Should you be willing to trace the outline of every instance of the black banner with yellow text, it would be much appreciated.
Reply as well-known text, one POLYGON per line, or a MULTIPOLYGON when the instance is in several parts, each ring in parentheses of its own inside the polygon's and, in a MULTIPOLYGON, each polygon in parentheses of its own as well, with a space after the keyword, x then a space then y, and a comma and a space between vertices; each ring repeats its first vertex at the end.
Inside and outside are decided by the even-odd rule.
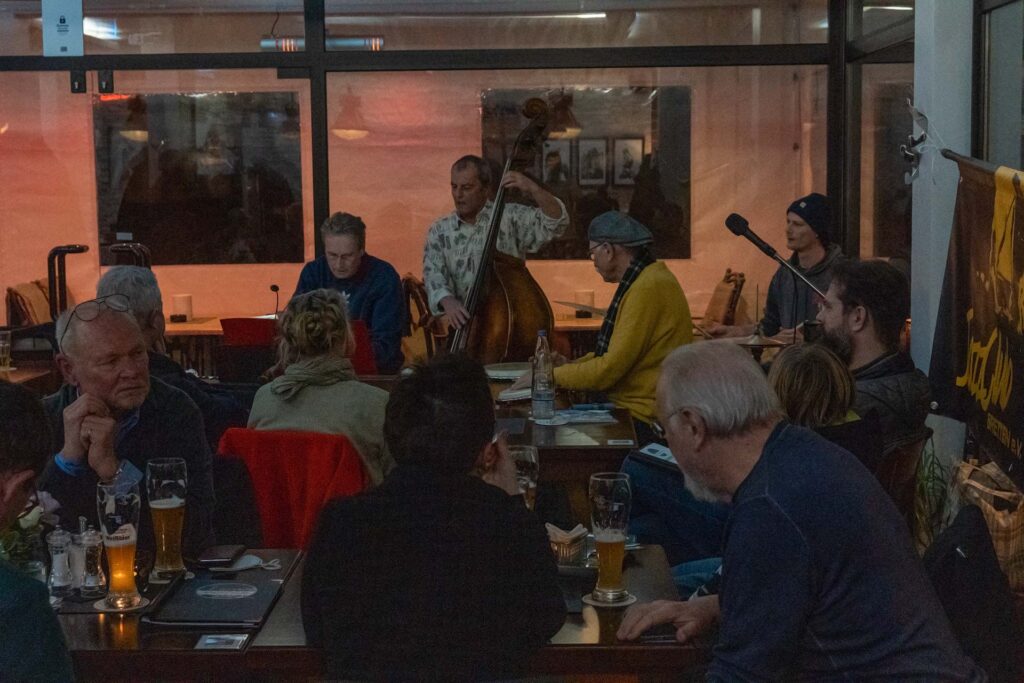
POLYGON ((976 438, 981 456, 995 461, 1019 480, 1024 432, 1024 402, 1015 384, 1024 371, 1024 232, 1023 173, 943 151, 943 155, 959 164, 960 175, 954 218, 929 373, 938 412, 968 423, 976 438))

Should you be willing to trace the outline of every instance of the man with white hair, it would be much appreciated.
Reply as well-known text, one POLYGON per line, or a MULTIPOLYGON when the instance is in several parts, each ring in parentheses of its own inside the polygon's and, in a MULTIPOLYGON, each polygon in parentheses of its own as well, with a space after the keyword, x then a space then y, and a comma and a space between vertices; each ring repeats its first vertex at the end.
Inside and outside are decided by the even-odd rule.
POLYGON ((631 641, 652 626, 671 623, 677 628, 676 640, 685 641, 720 625, 707 680, 831 680, 839 678, 964 681, 984 680, 984 675, 962 652, 910 539, 905 522, 883 489, 854 456, 810 431, 784 422, 778 401, 757 364, 735 344, 718 341, 677 348, 665 361, 656 391, 660 421, 690 492, 699 499, 732 503, 727 527, 720 594, 697 597, 684 602, 660 601, 631 608, 624 617, 618 636, 631 641))
POLYGON ((228 392, 217 388, 186 372, 183 367, 164 353, 165 322, 161 292, 155 275, 150 269, 137 266, 114 266, 102 276, 97 285, 97 298, 104 298, 117 293, 126 297, 143 336, 148 354, 149 374, 182 391, 198 406, 202 415, 207 441, 211 451, 216 451, 221 436, 229 427, 246 427, 249 412, 228 392))
MULTIPOLYGON (((67 525, 75 529, 80 515, 97 524, 96 489, 97 482, 123 480, 142 482, 147 461, 153 458, 183 458, 189 473, 183 549, 191 557, 213 542, 212 521, 214 502, 210 453, 198 408, 184 393, 150 377, 145 341, 125 296, 115 295, 83 302, 60 316, 55 329, 60 351, 55 359, 66 381, 59 391, 43 400, 52 425, 54 457, 41 478, 40 488, 47 491, 61 504, 60 515, 67 525)), ((145 502, 140 517, 139 547, 155 547, 148 506, 145 502)))

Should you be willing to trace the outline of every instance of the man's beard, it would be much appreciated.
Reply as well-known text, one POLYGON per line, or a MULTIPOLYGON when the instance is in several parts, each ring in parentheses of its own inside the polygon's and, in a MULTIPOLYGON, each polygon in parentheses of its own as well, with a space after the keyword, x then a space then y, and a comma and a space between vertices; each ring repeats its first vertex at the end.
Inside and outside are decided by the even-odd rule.
POLYGON ((685 488, 696 500, 709 503, 718 503, 722 501, 708 487, 701 483, 689 474, 684 472, 685 488))
POLYGON ((837 355, 844 364, 849 365, 852 358, 852 339, 848 332, 845 328, 840 327, 834 330, 830 330, 823 328, 820 341, 837 355))

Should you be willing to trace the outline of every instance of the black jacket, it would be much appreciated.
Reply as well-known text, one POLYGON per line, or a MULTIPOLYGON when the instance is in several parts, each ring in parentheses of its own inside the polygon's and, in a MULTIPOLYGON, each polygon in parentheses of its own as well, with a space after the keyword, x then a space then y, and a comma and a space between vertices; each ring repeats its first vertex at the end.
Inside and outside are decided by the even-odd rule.
MULTIPOLYGON (((150 458, 175 457, 185 459, 188 476, 183 551, 187 556, 194 557, 204 548, 213 543, 213 528, 214 494, 211 470, 211 454, 205 438, 202 420, 198 408, 185 394, 152 377, 150 392, 140 408, 138 424, 128 432, 115 448, 118 458, 129 461, 144 474, 150 458)), ((40 489, 48 492, 61 504, 60 517, 66 528, 78 529, 78 516, 84 516, 98 529, 96 497, 97 476, 91 469, 76 478, 68 475, 51 460, 41 478, 40 489)), ((64 385, 58 392, 44 399, 44 405, 50 418, 53 441, 52 451, 56 454, 62 450, 64 441, 63 410, 77 399, 75 387, 64 385)), ((144 479, 140 484, 142 499, 139 528, 138 547, 146 549, 155 548, 144 479)))
POLYGON ((198 407, 202 416, 207 440, 211 452, 216 452, 221 436, 229 427, 246 427, 248 419, 248 411, 228 392, 220 389, 188 373, 178 363, 164 355, 149 351, 149 376, 157 378, 169 385, 183 391, 198 407))
POLYGON ((867 365, 852 372, 857 387, 853 410, 864 417, 872 410, 876 411, 881 422, 884 450, 887 455, 896 447, 914 442, 928 434, 925 423, 930 408, 930 387, 927 377, 916 368, 911 358, 905 353, 894 352, 879 358, 867 365))
POLYGON ((325 648, 328 676, 377 680, 460 680, 490 678, 512 674, 564 624, 565 606, 557 580, 557 569, 542 523, 524 507, 522 500, 468 475, 442 475, 412 466, 398 466, 376 490, 351 498, 334 500, 323 512, 305 566, 302 589, 303 618, 309 644, 325 648))

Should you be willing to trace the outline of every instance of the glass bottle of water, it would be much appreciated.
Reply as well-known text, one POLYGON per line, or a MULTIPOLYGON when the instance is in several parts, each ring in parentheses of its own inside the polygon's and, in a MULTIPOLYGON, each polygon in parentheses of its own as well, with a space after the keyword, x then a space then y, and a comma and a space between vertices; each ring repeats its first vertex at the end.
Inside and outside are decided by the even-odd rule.
POLYGON ((532 364, 532 415, 534 419, 550 419, 554 417, 554 407, 555 387, 553 358, 549 347, 546 330, 539 330, 532 364))
POLYGON ((51 596, 58 598, 63 598, 70 594, 73 588, 73 576, 69 561, 70 557, 70 548, 72 541, 72 535, 58 526, 46 538, 51 560, 51 567, 48 584, 51 596))

